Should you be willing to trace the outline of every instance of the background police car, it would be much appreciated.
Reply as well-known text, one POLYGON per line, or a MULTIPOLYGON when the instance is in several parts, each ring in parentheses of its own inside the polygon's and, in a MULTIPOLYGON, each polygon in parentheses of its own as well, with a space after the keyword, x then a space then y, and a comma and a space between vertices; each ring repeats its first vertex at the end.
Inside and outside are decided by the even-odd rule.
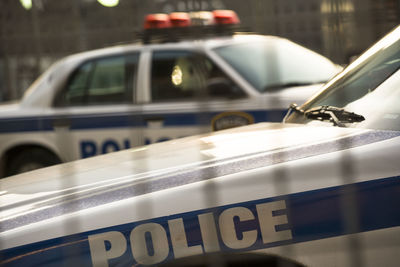
POLYGON ((53 66, 32 85, 18 104, 0 106, 0 153, 3 175, 9 175, 57 163, 83 158, 140 145, 147 144, 229 127, 263 121, 280 121, 291 102, 302 103, 319 88, 318 83, 325 81, 341 69, 324 57, 284 39, 269 36, 249 35, 235 35, 224 37, 211 37, 189 41, 169 42, 160 44, 128 45, 114 47, 73 55, 61 60, 53 66))
POLYGON ((400 97, 400 27, 366 53, 327 85, 324 91, 297 110, 287 121, 304 124, 284 124, 262 123, 195 137, 190 137, 61 165, 1 180, 1 232, 2 264, 6 266, 52 265, 137 266, 157 264, 186 256, 223 251, 254 251, 287 257, 309 266, 398 266, 400 249, 400 164, 400 124, 389 124, 388 121, 397 122, 399 111, 395 104, 400 97), (306 112, 315 105, 336 103, 340 101, 353 112, 364 110, 365 120, 360 123, 350 124, 355 116, 330 108, 321 109, 322 122, 310 120, 306 112), (376 84, 372 87, 356 87, 378 70, 382 75, 373 77, 376 84), (331 127, 333 116, 348 127, 331 127), (372 110, 364 107, 374 99, 378 101, 372 110), (342 94, 350 89, 351 94, 342 94))

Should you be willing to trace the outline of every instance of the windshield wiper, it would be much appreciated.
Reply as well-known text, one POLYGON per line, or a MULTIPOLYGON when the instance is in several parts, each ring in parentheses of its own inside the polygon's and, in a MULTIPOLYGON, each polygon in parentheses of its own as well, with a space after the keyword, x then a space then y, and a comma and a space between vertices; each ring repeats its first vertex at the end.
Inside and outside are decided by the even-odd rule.
MULTIPOLYGON (((331 122, 335 125, 333 126, 345 127, 344 123, 354 123, 363 121, 366 119, 361 115, 347 111, 342 108, 331 106, 325 105, 327 106, 319 106, 309 109, 305 111, 301 109, 295 104, 290 104, 288 115, 292 111, 304 115, 307 119, 331 122)), ((284 121, 285 121, 287 117, 286 115, 284 121)))

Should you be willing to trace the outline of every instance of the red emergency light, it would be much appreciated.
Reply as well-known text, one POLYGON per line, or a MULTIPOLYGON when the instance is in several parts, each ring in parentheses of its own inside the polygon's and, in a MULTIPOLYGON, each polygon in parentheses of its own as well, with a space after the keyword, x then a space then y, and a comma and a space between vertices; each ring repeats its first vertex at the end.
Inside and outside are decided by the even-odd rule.
POLYGON ((240 22, 240 21, 237 15, 234 11, 230 10, 214 10, 213 13, 216 24, 223 25, 228 25, 239 24, 240 22))
POLYGON ((241 23, 236 13, 232 10, 215 10, 211 12, 202 11, 186 13, 188 12, 174 12, 168 15, 163 13, 154 14, 150 14, 146 16, 144 26, 145 29, 155 29, 179 27, 188 27, 192 26, 192 16, 196 23, 193 24, 198 25, 235 25, 241 23))
POLYGON ((145 29, 166 28, 170 28, 171 27, 171 23, 169 15, 161 13, 157 13, 159 14, 150 14, 146 16, 144 26, 145 29))
POLYGON ((193 40, 201 38, 207 38, 225 36, 232 36, 239 30, 244 31, 239 28, 240 21, 236 13, 231 10, 216 10, 214 11, 179 12, 175 12, 168 14, 162 13, 154 14, 150 14, 145 17, 144 26, 144 31, 139 34, 143 43, 147 44, 152 43, 178 42, 182 40, 193 40))
POLYGON ((171 24, 172 27, 187 27, 191 26, 191 19, 189 13, 183 12, 174 12, 170 14, 169 17, 171 24))

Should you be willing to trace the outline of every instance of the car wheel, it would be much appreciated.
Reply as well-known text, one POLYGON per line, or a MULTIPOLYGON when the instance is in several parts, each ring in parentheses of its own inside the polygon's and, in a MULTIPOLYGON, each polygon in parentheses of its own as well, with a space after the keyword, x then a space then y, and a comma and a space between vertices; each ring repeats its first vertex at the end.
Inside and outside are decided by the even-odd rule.
POLYGON ((21 151, 16 154, 9 159, 6 168, 6 175, 9 176, 14 175, 33 170, 61 163, 57 156, 50 152, 44 149, 40 148, 29 148, 31 149, 21 151))

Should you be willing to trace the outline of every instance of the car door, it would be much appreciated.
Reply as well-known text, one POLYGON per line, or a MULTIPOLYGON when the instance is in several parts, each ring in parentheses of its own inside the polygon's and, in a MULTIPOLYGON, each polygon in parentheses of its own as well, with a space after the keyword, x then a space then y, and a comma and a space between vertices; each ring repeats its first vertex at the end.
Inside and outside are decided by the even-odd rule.
POLYGON ((144 143, 140 125, 141 121, 136 118, 140 111, 134 104, 134 93, 136 89, 139 58, 139 52, 127 54, 120 54, 93 58, 82 63, 72 72, 67 81, 54 100, 54 113, 53 124, 56 134, 56 143, 62 153, 63 159, 67 161, 117 151, 144 143))
POLYGON ((137 100, 142 103, 144 118, 144 123, 147 127, 146 135, 148 143, 152 143, 200 133, 254 123, 256 113, 250 112, 251 102, 256 100, 249 97, 245 92, 221 67, 216 64, 205 54, 199 51, 186 49, 157 49, 150 52, 148 71, 148 94, 137 100))

